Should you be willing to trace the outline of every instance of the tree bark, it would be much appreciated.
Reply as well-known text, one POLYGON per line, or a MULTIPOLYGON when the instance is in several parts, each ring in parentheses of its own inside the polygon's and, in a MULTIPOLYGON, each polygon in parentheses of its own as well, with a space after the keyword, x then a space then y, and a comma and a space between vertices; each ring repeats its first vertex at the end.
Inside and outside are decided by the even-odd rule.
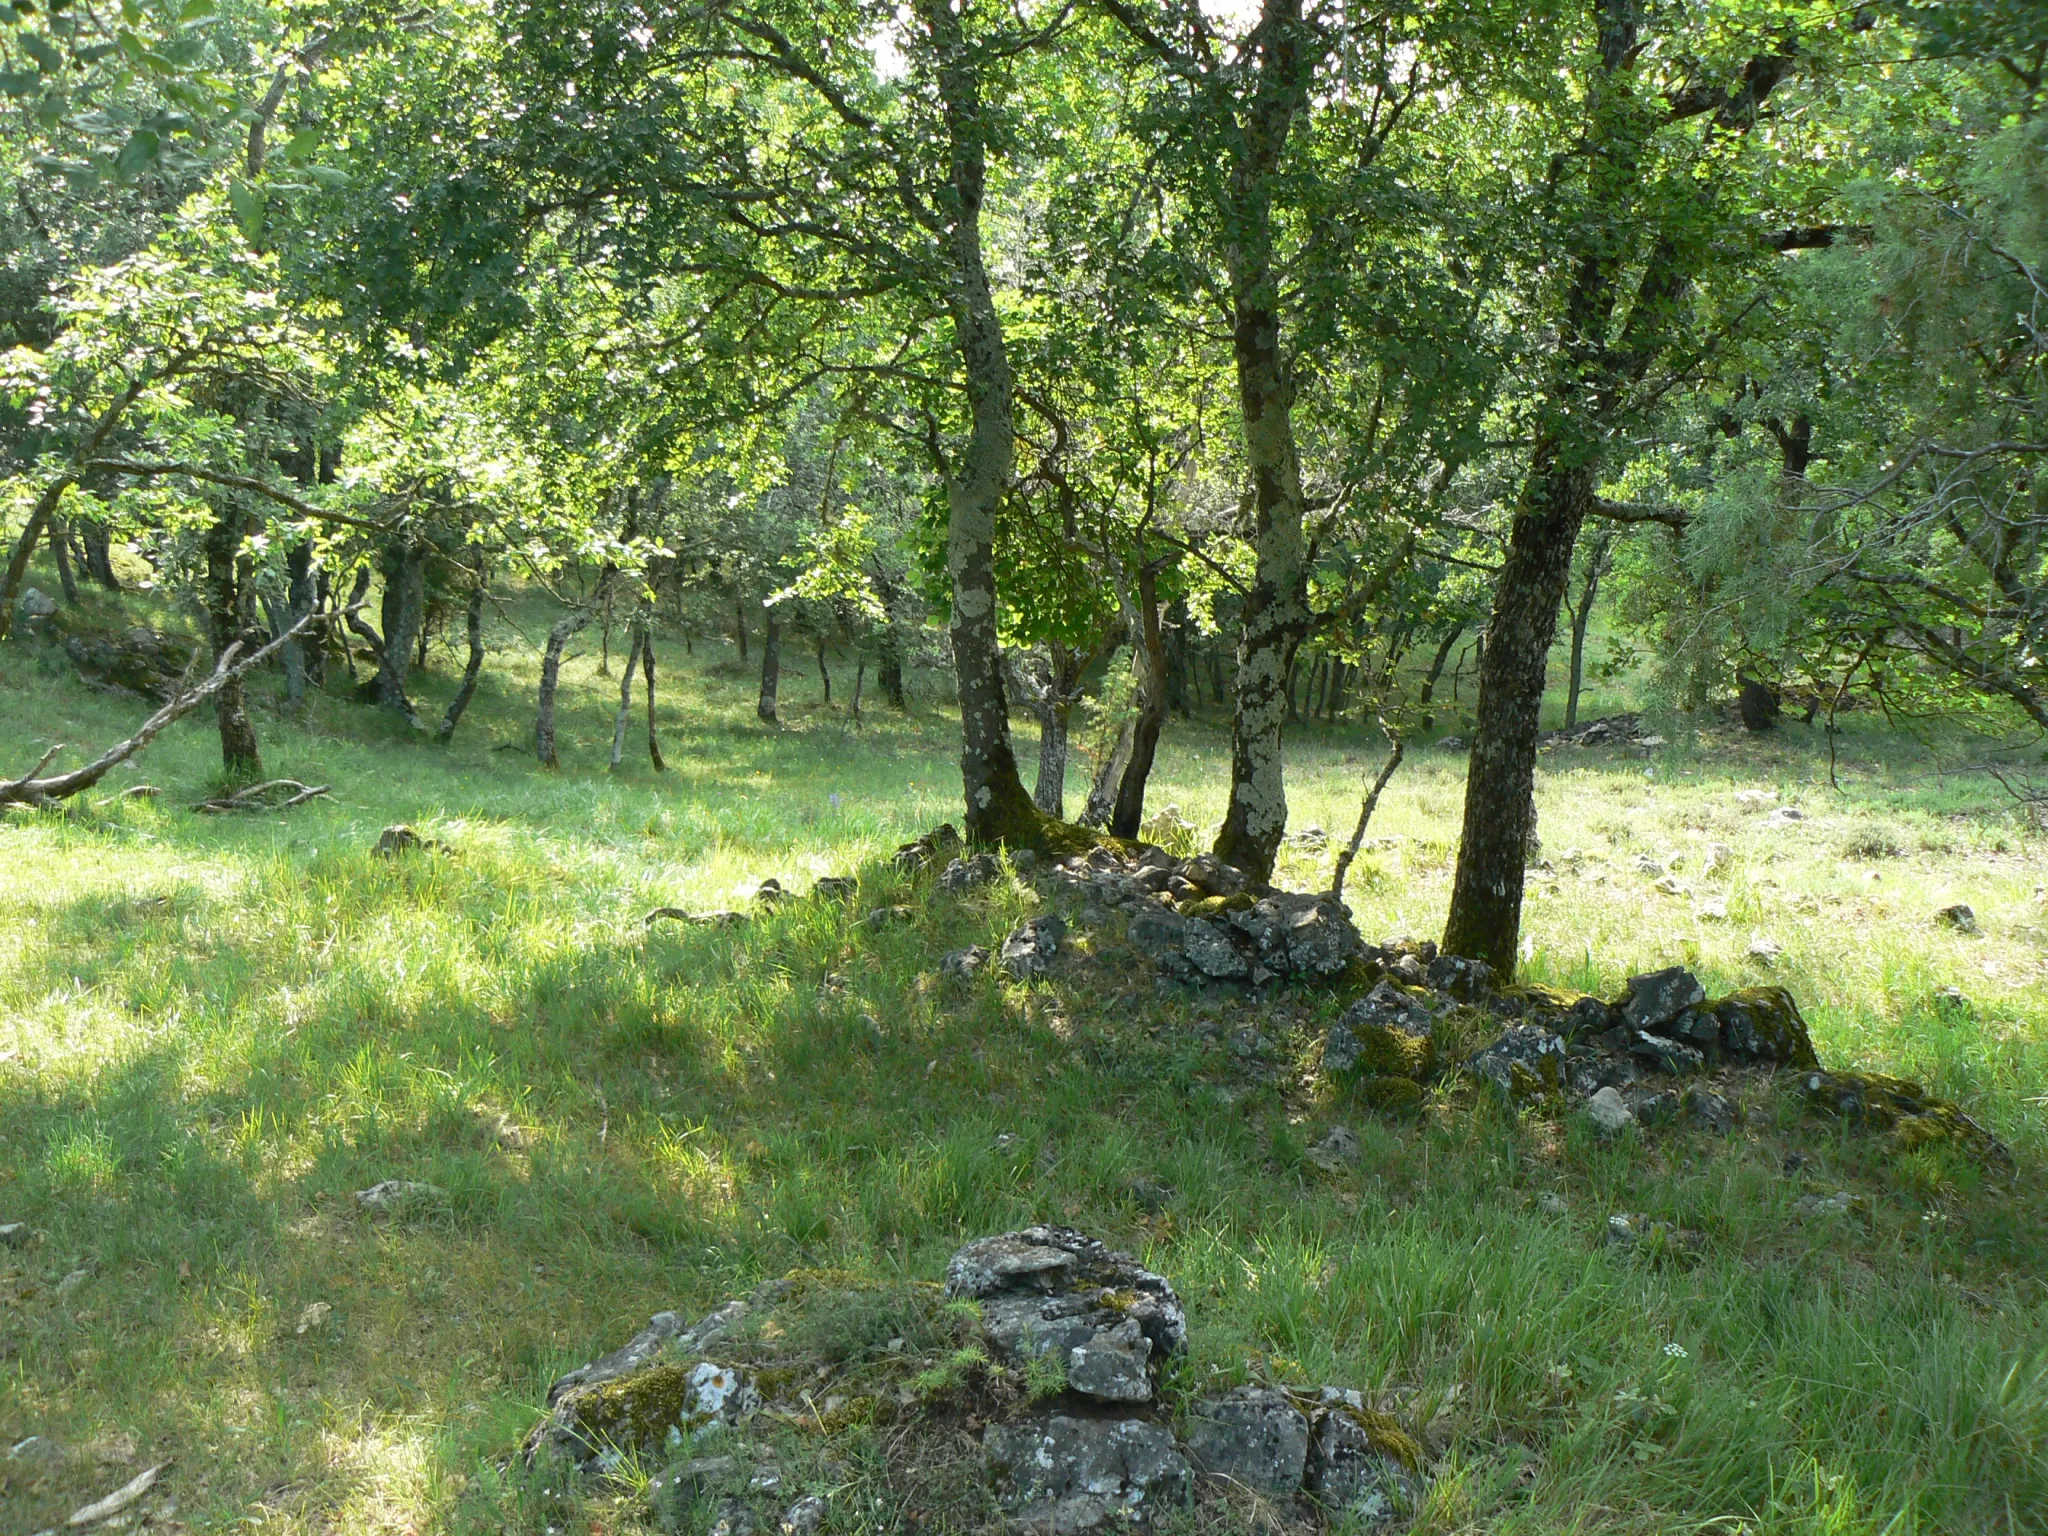
POLYGON ((739 661, 744 665, 749 661, 749 649, 748 632, 746 626, 746 605, 743 592, 735 590, 734 631, 739 661))
POLYGON ((1190 688, 1194 682, 1190 651, 1189 631, 1190 619, 1184 594, 1175 598, 1168 611, 1167 622, 1167 708, 1185 721, 1191 717, 1190 688))
MULTIPOLYGON (((218 510, 204 540, 205 570, 205 602, 211 642, 218 656, 237 643, 248 649, 251 637, 245 633, 242 609, 241 553, 244 519, 239 510, 224 506, 218 510)), ((264 775, 259 743, 248 713, 242 674, 237 673, 225 679, 214 696, 223 770, 231 779, 258 780, 264 775)))
POLYGON ((1576 726, 1582 686, 1585 640, 1590 617, 1611 544, 1612 533, 1604 529, 1593 540, 1589 548, 1585 577, 1575 607, 1571 608, 1571 639, 1567 698, 1564 727, 1568 731, 1576 726))
POLYGON ((829 710, 832 700, 832 686, 830 674, 827 665, 826 642, 822 635, 816 639, 816 659, 823 692, 823 704, 829 710))
POLYGON ((436 733, 437 740, 444 744, 451 740, 476 690, 486 653, 482 637, 481 619, 488 586, 488 572, 480 562, 466 608, 467 659, 461 683, 446 709, 436 733))
POLYGON ((551 627, 544 648, 539 687, 536 720, 536 758, 542 767, 551 770, 558 769, 555 724, 555 707, 562 656, 569 640, 591 621, 595 613, 595 606, 584 606, 566 615, 551 627))
POLYGON ((981 247, 981 218, 986 189, 986 141, 992 130, 981 94, 980 64, 965 38, 960 17, 946 0, 916 0, 916 8, 937 56, 937 93, 948 131, 949 158, 944 240, 949 269, 947 297, 969 410, 969 430, 946 472, 952 643, 962 728, 962 775, 968 841, 1032 846, 1044 842, 1043 817, 1023 788, 1013 748, 1001 667, 993 556, 997 508, 1010 483, 1014 459, 1014 378, 981 247))
POLYGON ((111 562, 111 537, 104 525, 88 519, 78 525, 81 543, 84 550, 86 573, 91 580, 108 591, 119 592, 122 588, 111 562))
POLYGON ((383 569, 385 583, 381 608, 383 631, 379 668, 372 684, 373 697, 380 706, 397 712, 415 730, 422 727, 407 693, 415 646, 423 634, 425 557, 424 546, 409 537, 395 542, 387 551, 383 569))
POLYGON ((1258 80, 1243 116, 1227 197, 1231 237, 1226 254, 1232 300, 1232 344, 1247 462, 1252 474, 1254 578, 1242 608, 1232 728, 1232 769, 1229 799, 1214 850, 1218 858, 1262 880, 1270 877, 1287 819, 1281 737, 1291 706, 1286 690, 1295 654, 1308 629, 1307 560, 1299 455, 1291 417, 1296 388, 1281 336, 1281 282, 1273 259, 1273 188, 1294 120, 1306 105, 1313 60, 1306 55, 1301 0, 1267 0, 1245 49, 1258 60, 1258 80))
POLYGON ((1120 726, 1112 749, 1100 764, 1078 820, 1081 826, 1106 828, 1115 810, 1117 792, 1130 759, 1133 745, 1133 720, 1127 718, 1120 726))
POLYGON ((1434 692, 1456 643, 1466 629, 1466 620, 1459 617, 1445 635, 1436 652, 1418 695, 1418 705, 1423 711, 1420 720, 1420 728, 1426 732, 1434 727, 1434 715, 1429 710, 1434 692))
MULTIPOLYGON (((309 542, 302 541, 287 552, 286 631, 290 630, 313 611, 316 597, 312 563, 312 548, 309 542)), ((295 710, 304 704, 308 681, 308 656, 303 642, 295 636, 284 642, 280 654, 286 680, 286 703, 295 710)))
POLYGON ((645 638, 642 625, 637 616, 631 626, 630 648, 621 673, 620 699, 615 718, 615 725, 609 763, 609 770, 616 773, 622 765, 627 729, 629 725, 634 687, 637 680, 642 649, 645 638))
POLYGON ((659 746, 656 715, 656 670, 652 627, 651 622, 642 642, 641 658, 645 687, 649 758, 656 772, 665 772, 665 762, 659 746))
POLYGON ((779 681, 780 628, 778 616, 774 608, 766 609, 763 637, 760 683, 757 701, 757 717, 768 724, 778 723, 777 700, 779 681))
POLYGON ((80 598, 69 547, 69 530, 64 520, 53 513, 47 522, 47 538, 58 573, 60 587, 67 605, 74 607, 79 606, 80 598))
POLYGON ((1135 717, 1132 722, 1130 753, 1119 780, 1108 828, 1114 836, 1138 838, 1143 820, 1146 788, 1168 707, 1168 658, 1160 624, 1156 573, 1148 566, 1141 566, 1138 573, 1137 660, 1142 664, 1135 717))

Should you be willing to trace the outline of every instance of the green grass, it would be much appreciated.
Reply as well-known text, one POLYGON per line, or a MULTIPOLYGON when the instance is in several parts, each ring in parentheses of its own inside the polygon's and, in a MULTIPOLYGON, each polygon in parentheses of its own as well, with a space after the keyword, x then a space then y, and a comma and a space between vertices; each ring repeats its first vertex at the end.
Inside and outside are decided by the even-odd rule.
MULTIPOLYGON (((1275 1057, 1257 1074, 1211 1037, 1241 1006, 1162 993, 1112 954, 1039 985, 939 983, 938 952, 1000 937, 1036 900, 1013 882, 971 900, 931 899, 907 928, 855 929, 863 908, 900 898, 887 850, 955 812, 954 726, 935 704, 853 730, 792 664, 781 731, 752 720, 753 679, 721 644, 665 648, 665 774, 602 772, 615 688, 585 655, 567 668, 559 776, 493 745, 527 738, 534 659, 511 635, 459 739, 443 751, 336 697, 294 724, 260 713, 270 772, 334 785, 334 797, 273 817, 190 815, 218 763, 207 724, 184 723, 108 789, 156 782, 165 799, 0 822, 0 1217, 47 1233, 32 1250, 0 1250, 0 1531, 37 1531, 166 1457, 162 1495, 193 1532, 635 1531, 632 1501, 530 1487, 505 1466, 553 1374, 619 1342, 658 1308, 700 1308, 799 1265, 932 1280, 961 1239, 1036 1218, 1069 1221, 1135 1250, 1178 1285, 1193 1317, 1184 1387, 1259 1378, 1379 1389, 1441 1461, 1418 1531, 1952 1533, 2048 1529, 2048 1203, 2038 1189, 2048 1068, 2042 845, 1976 784, 1937 774, 1935 753, 1854 718, 1832 791, 1821 737, 1794 724, 1762 741, 1674 719, 1658 752, 1547 756, 1538 792, 1550 872, 1529 905, 1530 975, 1606 990, 1640 967, 1690 962, 1715 989, 1757 980, 1751 934, 1774 936, 1825 1061, 1924 1076, 2015 1145, 2023 1172, 2011 1188, 1933 1153, 1898 1161, 1760 1091, 1742 1135, 1725 1144, 1682 1130, 1603 1147, 1578 1126, 1443 1095, 1420 1120, 1387 1120, 1304 1087, 1299 1067, 1331 999, 1286 997, 1263 1018, 1275 1057), (858 871, 853 907, 798 903, 734 930, 643 929, 650 906, 737 907, 758 881, 858 871), (1600 1246, 1606 1215, 1629 1209, 1675 1218, 1709 1235, 1696 1266, 1646 1265, 1600 1246), (447 1204, 410 1223, 359 1219, 350 1192, 389 1176, 440 1184, 447 1204), (448 857, 372 860, 376 831, 401 820, 452 846, 448 857), (1303 1150, 1339 1120, 1365 1142, 1357 1170, 1325 1175, 1303 1150), (1867 1196, 1869 1215, 1802 1225, 1794 1201, 1845 1187, 1867 1196), (1733 795, 1768 786, 1809 818, 1775 831, 1733 795), (1633 860, 1673 855, 1691 895, 1660 895, 1633 860), (1983 935, 1955 935, 1932 915, 1955 899, 1975 906, 1983 935), (1171 1187, 1163 1211, 1132 1198, 1135 1179, 1171 1187)), ((1463 759, 1423 748, 1390 789, 1351 895, 1368 937, 1436 931, 1457 841, 1463 759)), ((28 765, 51 739, 91 745, 124 733, 138 706, 88 692, 30 645, 0 646, 0 763, 28 765)), ((1359 732, 1308 727, 1289 749, 1294 821, 1344 832, 1379 748, 1359 732)), ((1228 742, 1212 722, 1171 727, 1151 799, 1210 826, 1221 811, 1228 742)), ((846 1500, 832 1530, 882 1530, 892 1510, 846 1500)), ((1289 851, 1282 883, 1319 884, 1330 856, 1289 851)))

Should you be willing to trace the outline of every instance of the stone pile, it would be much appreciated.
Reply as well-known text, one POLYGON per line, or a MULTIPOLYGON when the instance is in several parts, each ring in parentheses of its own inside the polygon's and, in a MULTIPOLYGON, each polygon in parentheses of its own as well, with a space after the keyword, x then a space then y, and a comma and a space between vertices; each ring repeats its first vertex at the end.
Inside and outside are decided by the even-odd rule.
POLYGON ((1565 745, 1581 747, 1624 745, 1647 746, 1662 745, 1662 738, 1644 735, 1640 715, 1633 711, 1582 723, 1568 730, 1563 729, 1542 733, 1538 738, 1538 750, 1546 750, 1565 745))

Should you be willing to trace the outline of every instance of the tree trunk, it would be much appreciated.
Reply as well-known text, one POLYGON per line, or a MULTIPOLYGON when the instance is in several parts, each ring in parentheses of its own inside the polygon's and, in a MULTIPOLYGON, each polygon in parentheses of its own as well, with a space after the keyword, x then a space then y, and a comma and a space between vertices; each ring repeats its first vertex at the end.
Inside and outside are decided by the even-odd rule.
POLYGON ((821 636, 816 639, 816 660, 822 686, 824 707, 829 709, 832 701, 832 682, 827 665, 826 640, 821 636))
POLYGON ((648 734, 648 748, 651 764, 657 772, 664 772, 666 765, 660 749, 657 732, 655 688, 656 684, 655 659, 651 622, 641 647, 641 660, 646 692, 646 707, 648 734))
POLYGON ((60 588, 68 605, 74 607, 78 606, 80 599, 69 548, 69 535, 67 525, 61 517, 52 514, 47 523, 47 538, 59 577, 60 588))
POLYGON ((407 693, 415 646, 421 635, 423 626, 425 557, 423 547, 409 538, 391 545, 383 562, 384 588, 381 609, 383 629, 379 668, 371 687, 377 705, 397 712, 413 729, 423 728, 407 693))
MULTIPOLYGON (((312 563, 312 548, 309 542, 301 541, 287 552, 287 581, 284 630, 288 631, 313 610, 316 597, 312 563)), ((293 710, 301 707, 305 700, 308 677, 307 653, 302 641, 296 636, 285 640, 279 652, 286 678, 286 702, 293 710)))
POLYGON ((1281 283, 1273 258, 1273 192, 1293 120, 1306 105, 1314 59, 1306 55, 1301 0, 1266 0, 1255 33, 1259 78, 1245 111, 1227 198, 1233 235, 1227 249, 1233 320, 1232 345, 1247 463, 1252 475, 1254 576, 1241 614, 1232 731, 1232 767, 1229 800, 1214 850, 1218 858, 1262 880, 1270 877, 1287 819, 1281 737, 1292 706, 1286 692, 1294 656, 1309 627, 1301 473, 1291 414, 1296 388, 1281 336, 1281 283))
POLYGON ((545 644, 540 677, 536 722, 536 758, 542 767, 551 770, 558 769, 555 726, 555 707, 562 656, 569 639, 589 623, 596 613, 594 607, 582 607, 568 614, 551 627, 545 644))
POLYGON ((780 625, 776 610, 770 606, 766 611, 762 648, 761 674, 757 706, 757 717, 766 723, 777 724, 777 698, 779 682, 780 625))
POLYGON ((622 765, 627 730, 630 720, 633 693, 639 669, 644 633, 640 620, 636 617, 631 626, 630 648, 621 673, 620 699, 615 718, 615 725, 609 763, 610 771, 616 773, 622 765))
POLYGON ((1049 817, 1064 818, 1064 791, 1069 753, 1070 706, 1055 702, 1041 713, 1041 731, 1034 804, 1049 817))
POLYGON ((1118 790, 1131 757, 1133 742, 1133 719, 1126 719, 1120 728, 1111 750, 1100 764, 1078 820, 1081 826, 1105 828, 1115 811, 1118 790))
MULTIPOLYGON (((241 550, 244 518, 238 510, 219 508, 205 537, 205 598, 210 637, 216 655, 240 640, 249 649, 242 614, 241 550)), ((243 679, 239 675, 226 682, 214 697, 224 773, 233 780, 260 780, 263 772, 259 743, 247 710, 243 679)))
POLYGON ((1185 721, 1191 717, 1190 688, 1193 681, 1189 635, 1190 618, 1184 594, 1174 599, 1167 616, 1167 708, 1185 721))
POLYGON ((739 661, 744 665, 749 661, 749 645, 746 624, 746 605, 743 592, 735 591, 735 619, 734 632, 739 661))
POLYGON ((84 554, 84 564, 88 577, 98 585, 109 591, 118 592, 122 589, 111 562, 111 537, 104 525, 88 520, 77 525, 84 554))
POLYGON ((1604 530, 1594 540, 1589 550, 1585 578, 1575 608, 1571 609, 1571 638, 1568 687, 1564 726, 1567 731, 1576 727, 1582 686, 1585 640, 1592 607, 1596 598, 1611 540, 1611 534, 1604 530))
POLYGON ((1132 722, 1130 755, 1120 777, 1108 828, 1114 836, 1138 838, 1143 821, 1146 788, 1168 707, 1168 664, 1166 647, 1160 624, 1156 575, 1150 568, 1141 566, 1138 576, 1139 616, 1137 640, 1141 667, 1136 714, 1132 722))
POLYGON ((467 659, 463 676, 457 692, 447 707, 437 730, 437 740, 444 744, 451 740, 476 690, 486 652, 482 639, 481 620, 488 584, 488 573, 480 562, 466 607, 467 659))
POLYGON ((1573 546, 1592 499, 1595 469, 1579 455, 1566 456, 1554 437, 1540 443, 1512 525, 1507 555, 1499 574, 1480 667, 1475 731, 1470 753, 1461 844, 1443 947, 1447 953, 1485 961, 1500 977, 1512 976, 1516 962, 1527 842, 1533 819, 1533 775, 1547 658, 1569 574, 1573 546))
POLYGON ((980 66, 965 37, 960 16, 946 0, 916 0, 917 15, 929 34, 937 59, 937 91, 949 134, 946 252, 949 259, 948 304, 966 388, 970 431, 947 465, 948 569, 951 586, 951 633, 962 729, 962 773, 967 840, 1030 846, 1044 841, 1043 818, 1022 785, 1012 745, 1001 663, 993 556, 996 513, 1010 482, 1014 460, 1013 375, 981 247, 981 217, 986 188, 986 142, 990 119, 981 98, 980 66))
POLYGON ((1455 646, 1466 626, 1466 620, 1459 618, 1445 635, 1436 652, 1418 695, 1418 705, 1423 711, 1420 721, 1421 730, 1433 729, 1434 717, 1428 708, 1432 700, 1434 691, 1455 646))
POLYGON ((1214 702, 1221 706, 1228 698, 1223 664, 1223 647, 1220 638, 1212 641, 1208 651, 1211 695, 1214 702))

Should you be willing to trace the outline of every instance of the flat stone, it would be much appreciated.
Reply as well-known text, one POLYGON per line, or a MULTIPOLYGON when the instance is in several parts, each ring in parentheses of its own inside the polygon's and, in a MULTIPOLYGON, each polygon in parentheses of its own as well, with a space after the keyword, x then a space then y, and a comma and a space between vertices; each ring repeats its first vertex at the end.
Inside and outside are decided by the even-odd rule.
POLYGON ((1705 1002, 1706 994, 1697 978, 1684 967, 1672 967, 1664 970, 1630 977, 1627 983, 1627 995, 1622 1007, 1625 1022, 1635 1030, 1653 1029, 1668 1024, 1686 1010, 1705 1002))
POLYGON ((1309 1419, 1283 1392, 1244 1386, 1225 1396, 1196 1402, 1191 1409, 1187 1446, 1192 1463, 1205 1475, 1225 1479, 1276 1499, 1290 1499, 1302 1486, 1309 1446, 1309 1419))
POLYGON ((1153 1347, 1135 1320, 1128 1318, 1112 1328, 1094 1330, 1086 1341, 1069 1349, 1066 1370, 1068 1388, 1101 1401, 1137 1403, 1149 1401, 1153 1392, 1148 1367, 1153 1347))
POLYGON ((1684 1076, 1700 1070, 1704 1063, 1704 1054, 1690 1045, 1644 1030, 1636 1030, 1628 1046, 1630 1054, 1655 1069, 1676 1076, 1684 1076))
POLYGON ((1518 1101, 1556 1092, 1563 1086, 1566 1062, 1564 1041, 1556 1033, 1535 1025, 1512 1025, 1490 1045, 1472 1055, 1467 1068, 1511 1100, 1518 1101))
POLYGON ((961 893, 992 882, 999 878, 1002 872, 1001 860, 993 853, 983 853, 969 857, 957 858, 947 865, 937 881, 940 889, 954 893, 961 893))
POLYGON ((1231 940, 1216 924, 1203 920, 1188 921, 1183 941, 1183 951, 1187 959, 1204 975, 1221 980, 1243 979, 1249 976, 1251 968, 1249 961, 1241 955, 1231 940))
POLYGON ((415 1212, 444 1203, 448 1197, 447 1191, 438 1186, 422 1182, 393 1179, 379 1183, 356 1193, 354 1198, 359 1208, 374 1215, 392 1216, 415 1212))
POLYGON ((942 956, 939 965, 939 973, 944 976, 971 979, 983 970, 989 958, 989 951, 981 945, 970 945, 963 949, 950 952, 942 956))
POLYGON ((1960 933, 1971 935, 1981 932, 1973 907, 1964 903, 1956 903, 1939 910, 1936 915, 1938 921, 1960 933))
POLYGON ((1600 1089, 1588 1099, 1585 1110, 1588 1119, 1603 1136, 1615 1136, 1636 1123, 1635 1117, 1615 1087, 1608 1086, 1600 1089))

